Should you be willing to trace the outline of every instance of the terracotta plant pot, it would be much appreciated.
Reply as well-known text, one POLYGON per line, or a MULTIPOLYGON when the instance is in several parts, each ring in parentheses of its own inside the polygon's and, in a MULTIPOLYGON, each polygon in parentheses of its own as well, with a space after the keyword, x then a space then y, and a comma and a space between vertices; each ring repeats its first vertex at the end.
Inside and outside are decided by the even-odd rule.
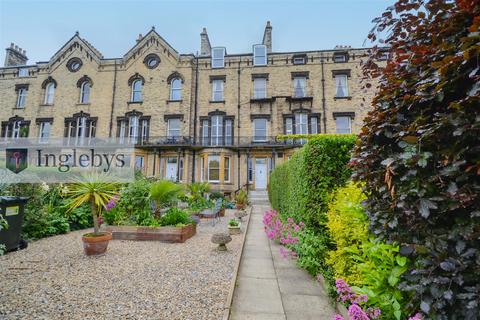
POLYGON ((245 208, 245 204, 236 204, 236 208, 239 210, 244 209, 245 208))
POLYGON ((219 212, 219 216, 222 217, 226 216, 225 215, 225 208, 222 208, 219 212))
POLYGON ((112 239, 112 232, 101 232, 100 236, 93 236, 92 233, 88 234, 82 236, 82 239, 84 247, 84 251, 87 256, 97 255, 105 253, 107 249, 109 241, 112 239))

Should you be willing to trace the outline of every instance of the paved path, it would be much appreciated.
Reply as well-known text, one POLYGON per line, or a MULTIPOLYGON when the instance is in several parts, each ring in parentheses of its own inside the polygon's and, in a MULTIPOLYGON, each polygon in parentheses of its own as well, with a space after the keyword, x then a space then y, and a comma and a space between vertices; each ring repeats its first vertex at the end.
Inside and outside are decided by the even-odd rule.
POLYGON ((230 320, 247 320, 251 319, 260 320, 279 320, 283 319, 290 320, 307 320, 311 319, 320 320, 331 320, 335 313, 327 295, 321 286, 305 271, 296 266, 295 261, 282 257, 279 251, 279 246, 268 239, 263 230, 262 216, 264 212, 270 207, 262 202, 257 206, 254 202, 249 228, 247 233, 236 286, 234 293, 230 316, 230 320))

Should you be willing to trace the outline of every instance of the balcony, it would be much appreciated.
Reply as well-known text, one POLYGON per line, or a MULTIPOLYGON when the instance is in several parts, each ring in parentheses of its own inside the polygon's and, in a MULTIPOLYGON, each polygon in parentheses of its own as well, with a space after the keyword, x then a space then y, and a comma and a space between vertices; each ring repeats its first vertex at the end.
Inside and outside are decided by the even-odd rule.
POLYGON ((209 148, 217 148, 215 147, 230 148, 281 147, 289 148, 302 145, 307 141, 304 139, 279 140, 276 136, 270 136, 254 137, 250 136, 230 137, 225 138, 223 137, 198 137, 195 142, 192 137, 184 136, 174 137, 157 136, 139 140, 136 144, 137 147, 161 147, 165 148, 174 147, 209 148))

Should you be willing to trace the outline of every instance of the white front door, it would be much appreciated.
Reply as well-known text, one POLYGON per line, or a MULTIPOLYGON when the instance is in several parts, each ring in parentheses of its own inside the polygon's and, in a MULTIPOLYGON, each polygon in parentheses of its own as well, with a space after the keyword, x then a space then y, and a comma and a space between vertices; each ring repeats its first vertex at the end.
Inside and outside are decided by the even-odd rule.
POLYGON ((256 158, 255 161, 255 189, 266 189, 267 185, 267 159, 265 158, 256 158))
POLYGON ((177 179, 177 158, 175 157, 169 157, 171 158, 167 158, 166 169, 166 173, 165 178, 172 181, 176 181, 177 179))

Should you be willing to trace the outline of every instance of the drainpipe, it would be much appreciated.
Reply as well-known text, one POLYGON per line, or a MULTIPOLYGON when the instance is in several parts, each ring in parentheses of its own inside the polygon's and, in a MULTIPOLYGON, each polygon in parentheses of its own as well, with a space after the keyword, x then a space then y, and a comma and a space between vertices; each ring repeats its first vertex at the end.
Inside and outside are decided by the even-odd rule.
MULTIPOLYGON (((196 63, 195 72, 195 89, 194 110, 194 119, 193 126, 194 124, 193 137, 193 142, 194 146, 196 144, 197 134, 197 120, 198 98, 198 80, 199 70, 198 53, 197 51, 195 59, 196 63)), ((192 159, 192 182, 195 182, 195 169, 196 167, 195 162, 196 150, 193 150, 192 159)))
POLYGON ((240 122, 240 96, 241 98, 240 92, 240 88, 241 88, 240 84, 240 80, 241 68, 240 70, 241 62, 241 58, 239 58, 238 66, 237 71, 237 116, 237 136, 238 146, 240 143, 240 127, 241 129, 240 122))
POLYGON ((321 62, 321 70, 322 76, 321 80, 322 88, 322 103, 323 119, 324 133, 327 133, 326 112, 326 108, 325 89, 325 85, 324 66, 324 60, 323 53, 321 53, 321 58, 320 56, 321 62))
POLYGON ((113 87, 112 100, 110 116, 109 131, 109 138, 113 137, 112 136, 113 122, 114 108, 116 91, 116 87, 117 71, 117 62, 115 59, 114 66, 114 72, 113 87))

